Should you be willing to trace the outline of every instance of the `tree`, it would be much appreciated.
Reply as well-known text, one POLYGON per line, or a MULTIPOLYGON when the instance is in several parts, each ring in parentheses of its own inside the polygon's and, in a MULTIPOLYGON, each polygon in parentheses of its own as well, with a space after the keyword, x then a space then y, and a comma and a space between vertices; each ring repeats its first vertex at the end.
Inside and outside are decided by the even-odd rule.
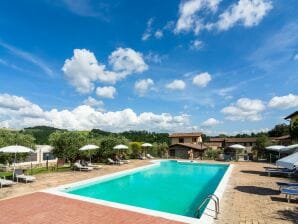
POLYGON ((53 154, 57 157, 61 159, 69 160, 72 163, 76 161, 80 156, 80 153, 79 148, 86 144, 87 140, 87 133, 85 133, 73 131, 69 132, 68 131, 64 132, 55 132, 50 135, 49 140, 50 144, 54 147, 53 152, 53 154))
POLYGON ((142 153, 142 148, 141 144, 143 143, 140 142, 132 142, 131 141, 130 146, 132 153, 132 157, 134 158, 138 158, 138 155, 142 153))
MULTIPOLYGON (((35 145, 34 142, 35 140, 33 136, 29 134, 24 134, 17 131, 12 131, 4 129, 0 129, 0 147, 3 147, 11 145, 18 145, 25 146, 30 148, 35 149, 35 145)), ((0 163, 12 163, 14 159, 14 154, 2 153, 0 155, 0 163)), ((21 160, 25 159, 28 155, 27 153, 21 153, 23 154, 18 153, 17 156, 17 160, 21 160)))
POLYGON ((277 124, 279 125, 275 125, 275 127, 269 131, 268 130, 268 135, 271 137, 278 137, 290 134, 290 126, 286 124, 277 124))
POLYGON ((257 158, 262 157, 265 155, 265 147, 269 145, 269 138, 265 135, 257 137, 256 141, 256 145, 253 149, 255 152, 257 158))
MULTIPOLYGON (((113 149, 115 145, 121 144, 128 145, 128 141, 126 138, 122 137, 106 136, 101 139, 101 142, 100 147, 97 151, 95 156, 96 158, 101 160, 105 159, 109 157, 113 157, 116 154, 120 153, 120 151, 113 149)), ((125 150, 121 150, 121 153, 123 153, 126 155, 130 154, 131 153, 129 149, 125 150)))
POLYGON ((296 119, 293 123, 292 125, 290 135, 291 133, 291 138, 296 141, 298 141, 298 119, 296 119))

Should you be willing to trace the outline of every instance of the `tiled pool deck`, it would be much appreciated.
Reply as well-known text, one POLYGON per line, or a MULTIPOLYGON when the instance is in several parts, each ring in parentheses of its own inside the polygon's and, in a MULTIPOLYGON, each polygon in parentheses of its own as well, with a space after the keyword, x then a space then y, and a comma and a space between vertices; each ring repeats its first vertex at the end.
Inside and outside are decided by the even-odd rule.
MULTIPOLYGON (((37 182, 30 184, 18 184, 10 188, 6 188, 0 189, 0 201, 0 223, 20 223, 24 224, 55 223, 91 224, 96 223, 108 224, 115 223, 179 223, 174 221, 119 209, 104 206, 44 193, 36 192, 40 190, 94 177, 107 174, 126 169, 147 165, 149 161, 134 161, 130 164, 121 166, 106 166, 101 170, 88 173, 80 172, 73 172, 53 173, 37 175, 37 182), (14 197, 22 194, 27 194, 19 197, 14 197)), ((263 175, 264 167, 268 165, 263 163, 241 163, 235 163, 227 188, 221 201, 219 218, 214 222, 222 224, 247 223, 258 223, 298 223, 298 200, 294 200, 290 204, 286 202, 285 197, 279 194, 278 189, 275 183, 280 180, 289 181, 287 178, 269 177, 263 175)))

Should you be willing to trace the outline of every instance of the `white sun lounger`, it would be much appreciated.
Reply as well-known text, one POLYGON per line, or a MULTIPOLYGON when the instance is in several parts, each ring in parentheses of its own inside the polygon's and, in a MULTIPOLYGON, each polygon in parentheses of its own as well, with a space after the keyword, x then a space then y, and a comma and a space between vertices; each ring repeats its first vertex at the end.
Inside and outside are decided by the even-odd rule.
POLYGON ((0 179, 0 188, 2 188, 4 186, 11 186, 15 184, 16 184, 16 183, 10 180, 2 179, 0 179))
POLYGON ((36 181, 36 177, 28 175, 22 174, 20 175, 16 175, 17 182, 19 182, 19 180, 22 180, 26 182, 26 183, 31 182, 32 182, 36 181))
POLYGON ((36 181, 36 177, 28 175, 25 175, 22 170, 18 169, 16 169, 14 173, 15 179, 16 177, 17 182, 19 182, 19 180, 22 180, 26 182, 26 183, 31 182, 32 182, 36 181))
POLYGON ((80 163, 76 162, 78 163, 74 163, 74 168, 81 171, 91 171, 94 169, 92 167, 84 166, 83 167, 80 163))

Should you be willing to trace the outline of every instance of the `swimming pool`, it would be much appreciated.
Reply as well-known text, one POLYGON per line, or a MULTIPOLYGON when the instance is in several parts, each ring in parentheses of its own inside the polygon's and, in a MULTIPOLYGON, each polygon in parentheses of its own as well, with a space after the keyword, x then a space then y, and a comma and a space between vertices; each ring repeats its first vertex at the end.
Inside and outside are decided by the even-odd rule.
POLYGON ((129 172, 122 172, 118 175, 100 179, 81 184, 77 184, 58 189, 65 193, 84 197, 133 206, 179 215, 190 217, 194 217, 195 211, 207 195, 214 193, 222 178, 230 165, 218 164, 192 163, 188 162, 170 161, 161 161, 141 169, 137 169, 129 172))

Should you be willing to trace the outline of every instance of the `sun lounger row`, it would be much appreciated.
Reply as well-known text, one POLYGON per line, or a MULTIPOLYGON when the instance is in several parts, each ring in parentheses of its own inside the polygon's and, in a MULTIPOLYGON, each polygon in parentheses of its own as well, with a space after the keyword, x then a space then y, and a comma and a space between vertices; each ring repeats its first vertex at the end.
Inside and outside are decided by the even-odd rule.
POLYGON ((36 177, 28 175, 25 175, 21 169, 16 169, 13 174, 14 180, 0 179, 0 188, 4 187, 5 186, 11 186, 21 181, 26 183, 31 182, 32 182, 36 181, 36 177), (16 180, 16 182, 13 181, 16 180))
POLYGON ((266 168, 265 171, 266 174, 267 172, 268 176, 271 176, 273 174, 280 175, 284 175, 291 176, 296 174, 297 172, 298 174, 298 172, 296 168, 292 169, 282 168, 266 168))
POLYGON ((73 166, 75 170, 84 171, 91 171, 95 169, 99 169, 103 167, 102 166, 94 164, 88 163, 84 161, 79 161, 81 160, 77 161, 76 164, 75 162, 73 166))
POLYGON ((114 160, 110 158, 107 159, 108 164, 115 165, 113 164, 118 165, 126 164, 130 163, 130 160, 114 159, 116 160, 114 160))
POLYGON ((149 154, 146 154, 146 156, 144 156, 140 154, 138 155, 138 159, 143 160, 150 159, 154 159, 154 157, 149 154))

